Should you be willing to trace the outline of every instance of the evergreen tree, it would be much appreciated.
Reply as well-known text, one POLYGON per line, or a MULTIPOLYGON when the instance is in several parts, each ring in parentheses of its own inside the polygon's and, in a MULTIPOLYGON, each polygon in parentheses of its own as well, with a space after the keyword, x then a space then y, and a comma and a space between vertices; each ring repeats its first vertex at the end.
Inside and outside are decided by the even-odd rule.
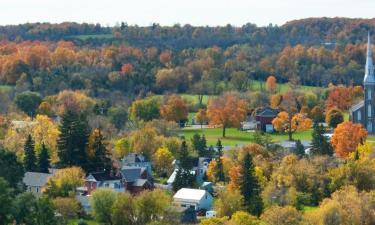
POLYGON ((245 206, 248 212, 254 215, 258 216, 262 213, 263 207, 261 196, 260 197, 261 192, 259 183, 255 174, 255 168, 252 159, 251 154, 247 153, 244 158, 243 162, 242 163, 242 177, 240 187, 241 194, 243 195, 244 199, 245 206))
POLYGON ((31 135, 29 134, 25 143, 24 148, 25 157, 24 158, 24 166, 26 171, 32 172, 37 171, 36 160, 35 151, 35 147, 34 142, 31 135))
POLYGON ((327 138, 327 137, 324 136, 325 130, 323 126, 321 125, 315 125, 314 128, 312 135, 312 142, 310 152, 311 155, 329 155, 329 156, 333 155, 333 148, 331 144, 329 142, 327 138))
POLYGON ((104 143, 104 138, 102 134, 100 129, 95 129, 92 133, 89 138, 89 159, 90 171, 102 171, 104 170, 108 172, 112 169, 112 166, 110 158, 108 156, 108 152, 106 147, 104 143))
POLYGON ((50 172, 49 171, 50 163, 50 157, 47 149, 44 143, 43 143, 41 147, 41 150, 38 159, 38 168, 39 172, 46 173, 50 172))
POLYGON ((173 191, 177 191, 182 188, 187 187, 194 187, 195 185, 195 176, 191 173, 192 165, 188 150, 185 139, 182 143, 181 148, 179 154, 179 167, 176 172, 176 176, 174 181, 173 184, 173 191))
POLYGON ((191 140, 194 150, 196 150, 199 156, 202 157, 210 157, 209 154, 209 152, 207 150, 207 146, 206 139, 204 135, 200 136, 199 134, 194 134, 193 138, 191 140))
POLYGON ((305 151, 304 147, 301 142, 302 141, 298 140, 295 142, 296 146, 294 150, 293 148, 293 153, 298 156, 301 157, 303 157, 305 155, 305 151))
POLYGON ((58 155, 60 159, 61 166, 79 166, 83 168, 87 171, 88 169, 86 149, 88 143, 89 129, 87 121, 84 115, 79 115, 71 111, 67 111, 62 117, 62 121, 60 127, 59 126, 60 134, 58 140, 58 155))
POLYGON ((216 169, 216 175, 217 181, 222 182, 226 181, 225 180, 225 177, 223 164, 222 159, 223 154, 222 149, 223 149, 220 138, 217 142, 217 148, 216 169))

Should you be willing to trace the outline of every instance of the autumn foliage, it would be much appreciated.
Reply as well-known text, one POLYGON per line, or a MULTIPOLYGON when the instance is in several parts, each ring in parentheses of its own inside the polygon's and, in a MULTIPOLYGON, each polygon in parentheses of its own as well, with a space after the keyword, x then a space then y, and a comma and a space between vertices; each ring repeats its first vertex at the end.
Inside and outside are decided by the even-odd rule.
POLYGON ((266 81, 266 85, 267 91, 271 92, 272 93, 276 92, 277 85, 277 81, 275 77, 271 75, 271 76, 268 77, 266 81))
POLYGON ((236 96, 231 94, 225 94, 218 98, 214 99, 210 99, 208 103, 207 114, 209 121, 210 125, 223 126, 223 137, 225 137, 225 129, 228 127, 239 127, 241 122, 245 120, 247 112, 247 103, 243 100, 236 96))
POLYGON ((329 93, 325 103, 327 109, 330 109, 335 107, 341 110, 345 111, 347 110, 353 105, 356 98, 364 96, 363 95, 363 91, 361 87, 355 86, 357 87, 349 86, 351 87, 337 86, 331 86, 329 89, 329 93))
POLYGON ((276 118, 272 121, 272 124, 277 131, 282 132, 288 132, 290 129, 292 132, 299 131, 303 131, 308 129, 311 128, 312 124, 312 120, 308 118, 306 114, 298 113, 294 115, 290 121, 289 115, 288 113, 283 111, 278 114, 276 118))
POLYGON ((336 154, 340 157, 343 158, 347 158, 351 152, 354 152, 357 148, 359 144, 363 144, 367 136, 367 131, 363 128, 361 124, 355 124, 351 122, 346 121, 338 125, 334 130, 333 136, 331 140, 331 143, 335 149, 336 154))
POLYGON ((172 96, 168 96, 166 102, 161 106, 160 111, 161 116, 165 119, 169 121, 181 122, 182 121, 187 119, 188 115, 188 109, 186 104, 184 100, 179 96, 175 95, 170 95, 172 96))

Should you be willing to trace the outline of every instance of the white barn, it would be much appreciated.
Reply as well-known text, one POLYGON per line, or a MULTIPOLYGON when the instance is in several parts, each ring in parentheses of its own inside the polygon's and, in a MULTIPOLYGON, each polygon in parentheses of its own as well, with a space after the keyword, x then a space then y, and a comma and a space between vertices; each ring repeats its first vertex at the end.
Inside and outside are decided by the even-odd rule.
POLYGON ((212 209, 213 198, 210 193, 209 193, 205 190, 195 189, 183 188, 176 192, 176 193, 173 197, 174 201, 174 205, 178 207, 187 209, 188 208, 192 208, 196 210, 197 211, 201 209, 208 210, 212 209))

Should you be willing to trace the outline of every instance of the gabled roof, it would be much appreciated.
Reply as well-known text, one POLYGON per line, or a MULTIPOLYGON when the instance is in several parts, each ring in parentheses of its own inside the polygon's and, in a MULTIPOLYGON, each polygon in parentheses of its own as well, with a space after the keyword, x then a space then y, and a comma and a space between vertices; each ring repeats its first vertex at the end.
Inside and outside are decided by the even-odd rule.
POLYGON ((145 171, 146 169, 147 168, 139 167, 132 167, 124 166, 121 170, 120 172, 123 178, 127 182, 134 182, 141 177, 142 171, 145 171))
POLYGON ((364 101, 363 100, 354 105, 350 108, 350 111, 353 112, 363 107, 364 105, 364 101))
POLYGON ((144 162, 148 162, 145 157, 142 154, 132 153, 128 155, 123 158, 122 162, 125 164, 131 164, 144 162))
POLYGON ((102 181, 119 180, 120 178, 121 177, 110 175, 109 173, 105 172, 92 172, 94 173, 90 173, 86 178, 86 180, 91 181, 102 181))
POLYGON ((139 187, 143 187, 148 181, 147 179, 137 179, 133 184, 133 186, 139 187))
POLYGON ((26 186, 41 187, 45 186, 49 178, 54 175, 48 173, 30 172, 26 172, 23 179, 23 182, 26 186))
POLYGON ((280 112, 278 110, 270 108, 271 107, 265 107, 261 109, 256 112, 256 116, 267 117, 273 117, 278 116, 276 115, 280 112))
POLYGON ((179 190, 178 190, 174 196, 172 197, 175 199, 193 200, 198 201, 202 199, 205 195, 206 193, 208 194, 206 190, 197 189, 183 188, 179 190))

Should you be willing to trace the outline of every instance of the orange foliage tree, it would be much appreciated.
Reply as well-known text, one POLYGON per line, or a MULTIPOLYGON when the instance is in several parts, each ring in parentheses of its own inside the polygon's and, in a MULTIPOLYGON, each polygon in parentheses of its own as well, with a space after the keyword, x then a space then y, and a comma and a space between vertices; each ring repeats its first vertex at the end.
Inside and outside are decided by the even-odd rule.
POLYGON ((356 150, 359 144, 363 144, 367 136, 367 131, 363 128, 361 124, 357 124, 347 121, 338 125, 334 130, 333 137, 332 135, 331 143, 335 149, 336 154, 340 157, 343 158, 347 158, 351 152, 357 151, 356 150))
POLYGON ((201 125, 201 129, 204 122, 205 124, 208 120, 207 113, 206 109, 199 109, 198 112, 197 111, 195 118, 196 116, 196 121, 201 125))
POLYGON ((128 63, 123 65, 122 65, 121 69, 121 73, 124 74, 126 74, 127 75, 132 73, 134 69, 132 64, 128 63))
MULTIPOLYGON (((273 119, 272 124, 277 131, 282 132, 287 132, 290 134, 294 133, 296 131, 302 131, 311 128, 312 122, 312 120, 307 117, 306 114, 298 113, 296 114, 292 117, 290 117, 288 113, 283 111, 279 113, 275 119, 273 119)), ((292 140, 291 135, 290 136, 289 140, 292 140)))
POLYGON ((160 54, 159 58, 160 62, 166 65, 170 63, 171 59, 171 53, 172 55, 171 51, 164 51, 160 54))
POLYGON ((266 81, 266 87, 269 92, 274 93, 276 92, 277 86, 277 82, 276 78, 272 75, 270 77, 269 75, 266 81))
POLYGON ((277 108, 280 104, 282 100, 282 95, 276 94, 274 96, 273 94, 270 98, 270 104, 272 108, 277 108))
POLYGON ((331 86, 329 89, 329 93, 325 103, 326 104, 326 108, 329 109, 336 107, 341 110, 345 111, 347 110, 353 105, 354 101, 357 97, 361 97, 363 96, 363 92, 361 87, 355 86, 357 87, 331 86))
POLYGON ((225 94, 218 98, 214 99, 210 99, 208 103, 207 114, 209 121, 210 125, 218 125, 222 126, 223 130, 222 132, 222 136, 225 137, 226 128, 231 126, 235 127, 239 127, 241 122, 245 120, 247 112, 247 103, 243 100, 236 96, 231 94, 225 94))
POLYGON ((188 109, 186 104, 184 100, 179 96, 175 95, 170 95, 172 96, 168 96, 166 101, 164 105, 162 105, 160 109, 160 113, 162 117, 163 118, 169 121, 174 121, 178 123, 183 122, 181 121, 186 121, 188 116, 188 109))

